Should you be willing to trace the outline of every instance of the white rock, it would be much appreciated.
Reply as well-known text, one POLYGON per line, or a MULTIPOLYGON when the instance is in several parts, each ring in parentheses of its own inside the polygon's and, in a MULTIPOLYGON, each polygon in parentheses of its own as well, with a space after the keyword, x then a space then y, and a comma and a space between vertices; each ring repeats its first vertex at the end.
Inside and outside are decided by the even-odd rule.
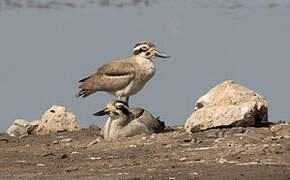
POLYGON ((26 128, 29 127, 29 122, 25 120, 21 119, 16 119, 18 120, 15 120, 13 124, 9 127, 7 131, 8 135, 13 136, 19 136, 23 135, 28 134, 26 128))
POLYGON ((267 122, 268 114, 268 109, 267 102, 264 97, 259 95, 253 91, 232 81, 225 81, 212 89, 205 95, 198 99, 195 105, 193 114, 187 119, 185 126, 186 132, 193 132, 217 127, 232 126, 243 126, 245 127, 267 122))
POLYGON ((36 131, 37 134, 45 134, 57 132, 66 131, 76 131, 81 129, 77 122, 75 115, 64 107, 54 105, 46 112, 43 115, 36 131))

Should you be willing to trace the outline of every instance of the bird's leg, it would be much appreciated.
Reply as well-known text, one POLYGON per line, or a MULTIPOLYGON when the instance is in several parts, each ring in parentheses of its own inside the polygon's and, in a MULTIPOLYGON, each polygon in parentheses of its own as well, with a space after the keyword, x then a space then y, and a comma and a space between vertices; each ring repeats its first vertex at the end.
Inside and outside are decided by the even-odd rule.
POLYGON ((129 96, 127 96, 126 98, 126 102, 129 106, 129 96))
POLYGON ((117 95, 117 100, 120 101, 121 99, 121 95, 119 95, 118 97, 117 95))

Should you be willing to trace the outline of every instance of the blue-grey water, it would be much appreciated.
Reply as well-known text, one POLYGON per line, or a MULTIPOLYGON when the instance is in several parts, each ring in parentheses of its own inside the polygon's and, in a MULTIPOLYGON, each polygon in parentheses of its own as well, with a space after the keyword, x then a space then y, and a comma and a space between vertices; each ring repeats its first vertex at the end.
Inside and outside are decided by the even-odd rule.
POLYGON ((157 69, 155 76, 149 81, 142 91, 130 98, 130 105, 143 107, 150 111, 170 125, 177 124, 184 124, 187 118, 192 112, 195 101, 218 83, 231 79, 257 92, 266 98, 269 103, 269 121, 290 120, 289 102, 290 82, 290 0, 284 0, 168 0, 128 0, 124 1, 94 0, 81 1, 71 0, 57 0, 53 1, 43 0, 0 0, 0 80, 1 84, 0 103, 0 132, 4 131, 17 119, 22 118, 30 121, 40 119, 43 113, 54 104, 65 106, 75 114, 82 127, 87 127, 91 124, 103 125, 106 117, 93 117, 93 113, 103 108, 114 97, 101 91, 84 99, 73 96, 77 93, 78 80, 93 72, 102 65, 112 60, 128 56, 132 53, 132 46, 137 42, 143 40, 151 40, 156 44, 157 48, 171 56, 171 59, 154 59, 157 69))

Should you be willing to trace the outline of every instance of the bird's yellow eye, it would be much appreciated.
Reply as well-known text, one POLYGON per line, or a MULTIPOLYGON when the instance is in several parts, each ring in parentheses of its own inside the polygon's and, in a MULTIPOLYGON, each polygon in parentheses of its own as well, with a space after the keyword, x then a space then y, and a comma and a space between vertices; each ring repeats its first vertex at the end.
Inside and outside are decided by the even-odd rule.
POLYGON ((141 49, 144 51, 148 50, 148 46, 141 46, 141 49))

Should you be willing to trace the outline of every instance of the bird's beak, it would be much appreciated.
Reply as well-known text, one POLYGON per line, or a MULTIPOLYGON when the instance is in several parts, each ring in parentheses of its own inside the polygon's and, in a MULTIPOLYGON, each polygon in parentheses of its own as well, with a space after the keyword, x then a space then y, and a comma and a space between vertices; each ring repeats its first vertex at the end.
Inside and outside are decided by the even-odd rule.
POLYGON ((154 49, 153 52, 154 55, 161 58, 167 58, 171 57, 169 56, 154 49))
POLYGON ((95 116, 100 116, 107 115, 107 114, 115 112, 113 108, 111 107, 107 107, 109 108, 106 108, 100 111, 93 114, 95 116))

